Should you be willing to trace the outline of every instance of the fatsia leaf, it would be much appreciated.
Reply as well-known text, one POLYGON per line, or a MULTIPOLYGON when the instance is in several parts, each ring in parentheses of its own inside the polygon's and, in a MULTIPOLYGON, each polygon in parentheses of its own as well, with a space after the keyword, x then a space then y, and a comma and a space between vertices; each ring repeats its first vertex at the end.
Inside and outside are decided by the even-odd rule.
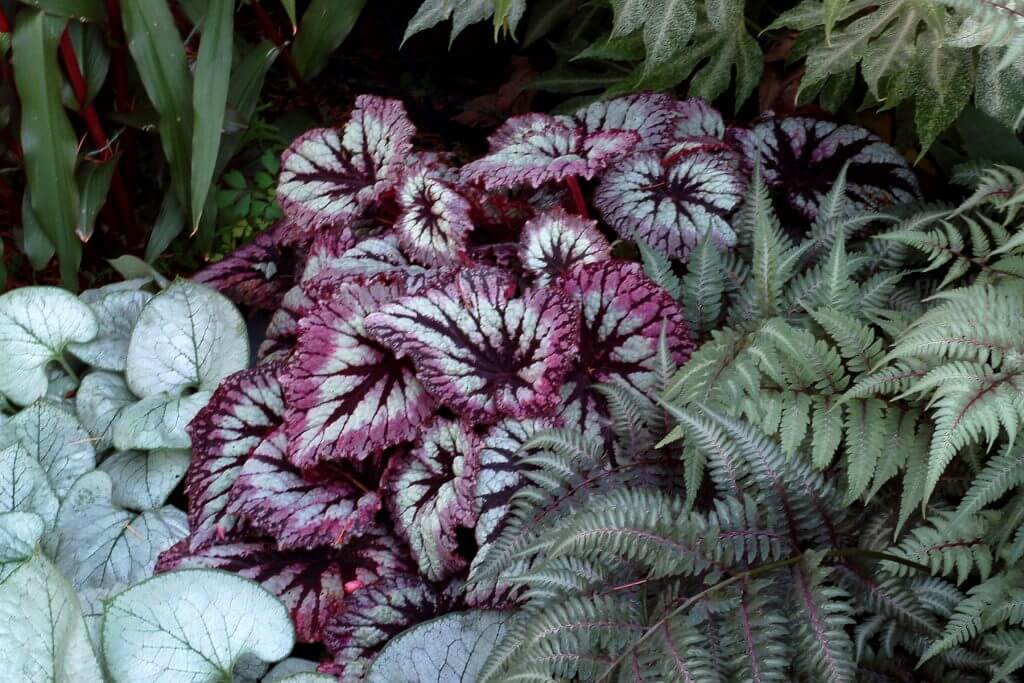
POLYGON ((689 42, 696 25, 696 8, 693 0, 611 0, 615 16, 612 35, 625 35, 638 30, 642 31, 646 53, 645 68, 649 71, 668 63, 679 56, 689 42))
POLYGON ((130 336, 143 308, 153 296, 147 292, 138 290, 124 290, 112 292, 89 304, 95 314, 98 325, 98 335, 87 343, 72 342, 68 346, 68 350, 84 362, 97 368, 119 372, 124 372, 130 336))
POLYGON ((51 530, 56 520, 59 501, 43 469, 31 454, 23 447, 17 443, 0 450, 0 515, 15 512, 36 514, 43 522, 47 531, 51 530))
POLYGON ((654 153, 633 154, 604 174, 594 196, 594 203, 607 223, 624 237, 641 240, 670 257, 684 257, 703 235, 711 234, 717 245, 723 247, 734 245, 737 237, 727 219, 742 202, 744 182, 727 157, 721 153, 697 151, 664 158, 654 153))
POLYGON ((286 609, 269 591, 244 578, 217 571, 194 569, 169 573, 146 580, 119 594, 107 605, 102 627, 105 661, 112 677, 125 683, 181 681, 209 682, 232 679, 232 672, 241 658, 255 658, 272 663, 287 656, 294 646, 295 632, 286 609))
POLYGON ((90 373, 83 378, 75 397, 75 410, 81 425, 92 439, 97 452, 104 452, 113 444, 113 424, 122 409, 137 402, 137 398, 128 387, 122 375, 118 373, 103 371, 96 371, 90 373))
POLYGON ((282 220, 260 233, 252 242, 237 249, 220 260, 206 267, 193 277, 193 281, 217 289, 236 304, 262 309, 275 309, 280 305, 285 293, 292 285, 294 253, 281 242, 288 232, 295 229, 288 221, 282 220))
POLYGON ((475 420, 492 421, 503 415, 526 417, 544 413, 558 404, 558 391, 578 349, 579 311, 560 293, 552 289, 531 290, 519 298, 513 298, 514 283, 509 275, 487 266, 461 270, 452 277, 418 295, 404 297, 367 316, 365 324, 371 335, 400 355, 410 355, 416 366, 418 380, 440 401, 459 413, 475 420))
POLYGON ((145 398, 164 393, 179 396, 187 391, 213 390, 224 377, 247 366, 249 358, 248 335, 245 323, 238 311, 224 296, 206 286, 179 280, 153 298, 143 310, 133 331, 127 354, 126 375, 129 386, 136 395, 145 398))
POLYGON ((639 135, 633 131, 611 130, 587 134, 583 127, 571 118, 563 116, 557 117, 540 114, 528 114, 510 119, 489 138, 491 151, 488 155, 464 166, 461 172, 464 182, 480 182, 487 190, 525 185, 536 188, 547 182, 560 181, 573 176, 589 179, 632 151, 639 142, 639 135))
POLYGON ((421 572, 430 580, 440 581, 451 576, 466 566, 466 558, 459 554, 458 528, 473 529, 478 514, 474 504, 475 487, 480 466, 480 442, 467 423, 438 418, 427 426, 409 455, 392 459, 382 478, 382 487, 386 492, 387 504, 397 531, 408 543, 421 572))
POLYGON ((447 614, 414 627, 391 640, 375 658, 367 677, 368 683, 414 683, 432 678, 458 683, 471 683, 478 680, 478 675, 491 651, 506 632, 510 617, 508 613, 484 610, 472 610, 447 614))
POLYGON ((22 405, 27 405, 46 394, 48 384, 46 370, 48 364, 60 358, 67 345, 74 342, 86 343, 95 338, 99 331, 95 314, 88 306, 67 291, 50 287, 22 287, 0 296, 0 345, 4 350, 4 361, 0 369, 0 392, 13 402, 22 405))
POLYGON ((114 419, 111 429, 113 444, 119 450, 188 449, 192 444, 186 427, 212 396, 212 391, 199 391, 186 396, 178 396, 168 393, 153 394, 122 408, 114 419))
POLYGON ((534 275, 537 286, 547 286, 577 263, 592 263, 610 260, 612 247, 598 229, 596 222, 572 215, 557 207, 540 214, 525 224, 520 237, 519 254, 523 268, 534 275))
POLYGON ((404 173, 397 189, 397 199, 401 212, 393 227, 403 250, 416 262, 429 266, 436 266, 459 262, 464 259, 467 248, 467 235, 474 228, 471 216, 472 204, 457 190, 455 185, 425 165, 421 164, 404 173))
POLYGON ((38 547, 43 528, 35 515, 16 513, 0 514, 0 598, 0 639, 5 645, 0 651, 0 670, 13 675, 15 680, 67 683, 105 680, 89 639, 78 598, 68 580, 47 560, 38 547))
POLYGON ((277 378, 280 366, 269 364, 234 374, 225 380, 188 427, 193 444, 193 458, 187 477, 188 512, 191 531, 189 546, 194 550, 228 534, 235 527, 236 519, 227 513, 228 495, 249 455, 280 425, 284 408, 281 388, 277 378))
POLYGON ((0 450, 16 444, 21 446, 44 470, 50 483, 59 498, 63 498, 79 476, 95 467, 95 452, 90 439, 71 412, 64 406, 48 401, 38 401, 17 414, 0 428, 0 450))
POLYGON ((395 285, 374 283, 369 285, 342 284, 331 299, 316 307, 301 321, 299 342, 282 378, 287 399, 286 419, 289 442, 289 458, 299 466, 308 467, 323 459, 363 459, 374 452, 413 438, 419 427, 433 412, 434 402, 416 378, 412 364, 408 359, 399 359, 368 336, 365 319, 401 294, 401 288, 395 285))
POLYGON ((302 550, 282 551, 273 542, 242 542, 208 546, 192 553, 188 552, 184 542, 162 555, 157 571, 188 567, 200 567, 226 570, 256 581, 279 597, 290 610, 300 642, 317 642, 325 639, 324 629, 333 618, 347 608, 348 602, 386 577, 405 576, 414 568, 396 539, 382 533, 379 529, 352 541, 344 549, 323 548, 314 553, 302 550))
POLYGON ((866 210, 872 210, 912 200, 918 195, 917 180, 905 160, 893 148, 865 129, 851 125, 843 125, 802 117, 765 120, 750 129, 731 129, 730 135, 742 151, 746 168, 750 173, 759 165, 765 182, 770 189, 782 192, 791 208, 807 219, 815 219, 819 206, 842 171, 846 168, 846 192, 852 206, 866 210))
POLYGON ((111 497, 113 505, 139 511, 154 510, 162 506, 184 477, 190 463, 190 453, 186 450, 156 450, 149 453, 134 451, 127 451, 114 453, 102 462, 98 468, 110 476, 113 483, 111 497))
POLYGON ((321 546, 341 546, 351 538, 359 536, 371 527, 381 504, 377 493, 360 489, 352 478, 333 478, 327 473, 313 473, 305 475, 286 458, 287 437, 283 427, 279 427, 254 450, 240 471, 230 494, 229 514, 245 520, 247 524, 272 536, 280 549, 313 548, 321 546))
MULTIPOLYGON (((496 2, 492 0, 422 0, 418 10, 407 26, 403 39, 403 43, 412 36, 449 19, 453 22, 449 42, 450 46, 464 29, 473 24, 490 18, 495 15, 496 2)), ((525 1, 515 0, 513 6, 502 20, 502 25, 507 20, 513 33, 516 25, 525 10, 525 1)))
POLYGON ((295 224, 312 230, 327 225, 342 227, 349 225, 385 192, 394 186, 398 167, 410 152, 414 129, 400 101, 364 95, 358 98, 350 120, 343 129, 314 129, 297 138, 282 156, 277 196, 285 215, 295 224))

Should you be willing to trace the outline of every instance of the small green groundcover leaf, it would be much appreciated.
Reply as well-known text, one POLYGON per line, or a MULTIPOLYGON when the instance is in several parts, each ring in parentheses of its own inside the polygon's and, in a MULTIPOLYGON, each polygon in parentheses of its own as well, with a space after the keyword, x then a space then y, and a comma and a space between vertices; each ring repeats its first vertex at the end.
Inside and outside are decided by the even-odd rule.
POLYGON ((107 606, 102 627, 103 651, 111 677, 120 683, 177 683, 181 681, 208 682, 232 680, 232 673, 240 660, 274 662, 283 659, 292 651, 295 638, 294 629, 287 610, 274 595, 254 582, 226 572, 201 569, 187 569, 160 575, 138 584, 114 597, 107 606))

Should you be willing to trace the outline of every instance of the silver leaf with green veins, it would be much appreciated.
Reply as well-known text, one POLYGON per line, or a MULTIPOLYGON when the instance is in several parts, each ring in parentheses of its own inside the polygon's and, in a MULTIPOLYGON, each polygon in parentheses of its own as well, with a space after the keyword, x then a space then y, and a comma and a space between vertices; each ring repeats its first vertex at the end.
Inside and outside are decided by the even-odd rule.
POLYGON ((59 502, 41 466, 27 450, 18 443, 0 450, 0 512, 6 513, 15 512, 35 513, 42 519, 47 530, 51 530, 56 519, 59 502))
POLYGON ((95 452, 89 435, 84 431, 71 411, 62 405, 47 401, 38 401, 11 418, 0 430, 0 449, 16 444, 25 448, 41 466, 58 497, 62 498, 79 476, 95 468, 95 452))
POLYGON ((78 389, 75 400, 76 413, 81 424, 94 440, 94 446, 97 452, 106 451, 112 444, 112 425, 122 409, 138 400, 130 390, 121 374, 104 371, 95 371, 85 376, 78 389))
POLYGON ((186 473, 190 459, 190 452, 186 450, 156 450, 149 453, 130 451, 114 453, 100 465, 99 469, 110 475, 113 483, 112 500, 115 505, 135 510, 152 510, 162 506, 186 473))
POLYGON ((89 342, 68 344, 68 348, 73 354, 86 363, 95 367, 111 371, 124 372, 129 342, 132 331, 144 307, 153 296, 149 292, 134 290, 113 292, 90 304, 99 324, 99 331, 96 337, 89 342))
POLYGON ((113 424, 113 443, 118 450, 184 449, 190 448, 191 442, 186 430, 187 425, 210 399, 213 391, 201 391, 189 396, 179 397, 165 393, 153 395, 124 408, 118 415, 113 424))

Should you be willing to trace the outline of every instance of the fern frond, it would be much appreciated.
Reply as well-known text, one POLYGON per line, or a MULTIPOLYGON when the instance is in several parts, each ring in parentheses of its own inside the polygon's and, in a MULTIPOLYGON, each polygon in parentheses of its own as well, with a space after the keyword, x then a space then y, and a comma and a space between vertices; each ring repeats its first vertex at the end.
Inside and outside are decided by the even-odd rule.
POLYGON ((852 615, 853 610, 847 593, 839 587, 825 583, 830 571, 821 567, 822 553, 805 553, 801 562, 792 568, 794 592, 794 602, 797 608, 801 658, 807 657, 813 680, 834 681, 838 683, 853 681, 854 663, 852 642, 844 629, 853 622, 852 615))
POLYGON ((1024 447, 1007 445, 1002 448, 1001 452, 989 459, 982 470, 973 480, 969 489, 962 499, 950 523, 955 526, 963 522, 986 506, 999 499, 1011 489, 1024 484, 1024 447))
MULTIPOLYGON (((989 576, 994 560, 991 548, 985 541, 985 536, 990 526, 990 521, 977 515, 954 527, 949 523, 951 512, 933 513, 931 524, 914 528, 905 539, 889 551, 893 555, 930 567, 933 573, 944 576, 956 574, 956 584, 962 584, 975 569, 984 581, 989 576)), ((882 562, 882 568, 893 575, 906 576, 910 570, 905 566, 890 562, 882 562)))
POLYGON ((712 328, 721 315, 725 281, 721 255, 709 232, 690 254, 686 274, 683 279, 683 289, 682 302, 687 319, 698 338, 712 328))

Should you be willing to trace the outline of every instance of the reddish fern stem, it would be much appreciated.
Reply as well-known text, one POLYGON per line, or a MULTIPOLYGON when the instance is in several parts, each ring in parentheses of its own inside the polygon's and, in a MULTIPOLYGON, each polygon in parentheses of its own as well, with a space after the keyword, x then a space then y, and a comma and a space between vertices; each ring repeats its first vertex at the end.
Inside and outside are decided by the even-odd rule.
POLYGON ((254 12, 262 30, 281 51, 281 55, 285 62, 291 78, 297 85, 302 86, 305 82, 294 61, 284 38, 258 0, 250 0, 250 5, 254 12))
POLYGON ((589 218, 589 214, 582 190, 576 177, 571 175, 565 180, 567 186, 573 199, 576 209, 577 214, 584 218, 589 218))

